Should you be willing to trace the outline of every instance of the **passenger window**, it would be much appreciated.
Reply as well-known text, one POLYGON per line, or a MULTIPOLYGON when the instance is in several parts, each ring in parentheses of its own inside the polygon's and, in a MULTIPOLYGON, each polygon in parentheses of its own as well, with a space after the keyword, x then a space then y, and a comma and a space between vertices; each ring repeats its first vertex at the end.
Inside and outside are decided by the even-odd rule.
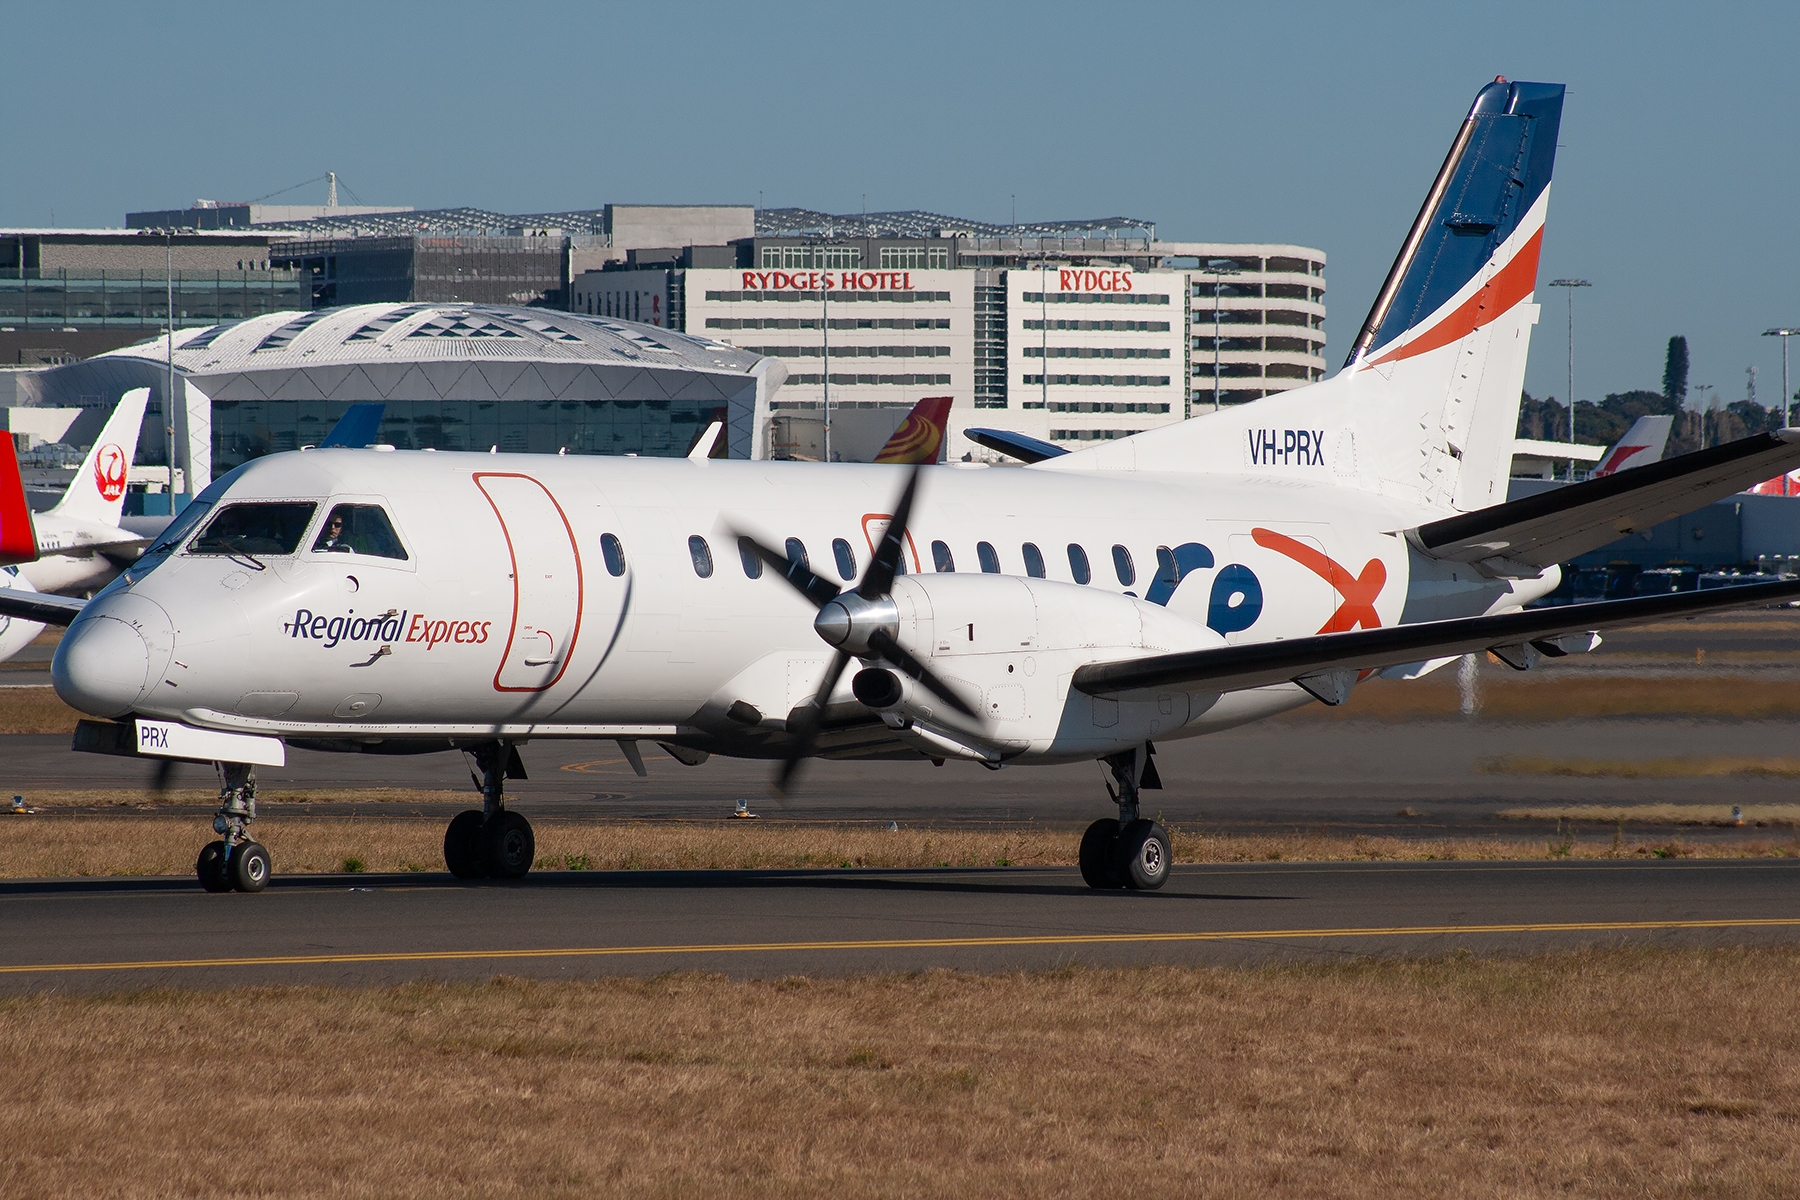
POLYGON ((615 535, 607 533, 602 535, 601 544, 604 561, 609 573, 615 577, 623 575, 626 565, 621 543, 615 535))
POLYGON ((709 546, 705 538, 699 535, 691 535, 688 540, 690 555, 696 575, 703 579, 711 576, 713 572, 713 562, 709 546))
POLYGON ((1121 585, 1130 586, 1135 583, 1135 568, 1132 557, 1128 549, 1122 545, 1115 545, 1112 549, 1112 555, 1117 577, 1121 585))
POLYGON ((954 573, 955 569, 952 553, 947 544, 940 540, 932 542, 932 549, 935 569, 941 573, 954 573))
POLYGON ((296 551, 318 505, 310 502, 235 503, 220 509, 188 549, 189 554, 255 554, 288 555, 296 551))
POLYGON ((1172 588, 1180 582, 1180 576, 1173 552, 1166 546, 1159 546, 1156 551, 1158 566, 1158 579, 1172 588))
POLYGON ((978 543, 977 550, 979 563, 983 573, 1000 573, 1001 569, 996 551, 990 543, 984 541, 978 543))
POLYGON ((1027 542, 1022 545, 1022 553, 1028 576, 1035 578, 1045 578, 1045 567, 1042 555, 1038 548, 1032 543, 1027 542))
POLYGON ((798 538, 790 537, 785 540, 785 552, 788 560, 810 570, 809 559, 804 543, 798 538))
POLYGON ((383 509, 376 505, 340 504, 333 508, 312 548, 316 552, 324 551, 353 553, 404 560, 408 558, 383 509))
POLYGON ((1083 547, 1078 544, 1071 543, 1067 547, 1072 576, 1076 584, 1087 585, 1092 577, 1088 558, 1083 547))
POLYGON ((856 578, 856 560, 850 544, 842 538, 833 539, 832 546, 838 571, 844 582, 853 582, 856 578))
POLYGON ((760 578, 763 572, 763 562, 757 555, 752 547, 751 539, 740 537, 737 542, 742 566, 746 578, 754 580, 760 578))

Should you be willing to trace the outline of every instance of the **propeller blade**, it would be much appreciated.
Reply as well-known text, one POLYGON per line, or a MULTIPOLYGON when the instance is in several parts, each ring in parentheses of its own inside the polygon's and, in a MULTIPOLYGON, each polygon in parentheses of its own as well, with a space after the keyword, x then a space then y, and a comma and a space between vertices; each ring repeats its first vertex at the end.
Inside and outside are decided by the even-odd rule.
POLYGON ((822 607, 839 594, 840 590, 838 586, 815 574, 805 565, 771 549, 750 536, 731 529, 732 534, 736 537, 741 548, 746 548, 770 567, 816 607, 822 607))
POLYGON ((813 699, 800 710, 800 715, 789 727, 789 732, 795 736, 796 743, 779 770, 773 786, 778 794, 786 795, 802 762, 812 756, 817 744, 822 711, 851 657, 849 653, 839 650, 835 655, 813 699))
POLYGON ((177 764, 175 760, 167 758, 160 760, 152 777, 151 790, 160 797, 169 790, 173 775, 177 764))
POLYGON ((923 467, 915 464, 885 532, 857 589, 858 594, 865 599, 874 600, 886 595, 891 591, 904 550, 907 526, 923 467))
POLYGON ((980 720, 980 716, 968 703, 934 675, 922 662, 903 648, 883 630, 877 630, 869 637, 869 646, 895 667, 924 686, 956 710, 973 719, 980 720))

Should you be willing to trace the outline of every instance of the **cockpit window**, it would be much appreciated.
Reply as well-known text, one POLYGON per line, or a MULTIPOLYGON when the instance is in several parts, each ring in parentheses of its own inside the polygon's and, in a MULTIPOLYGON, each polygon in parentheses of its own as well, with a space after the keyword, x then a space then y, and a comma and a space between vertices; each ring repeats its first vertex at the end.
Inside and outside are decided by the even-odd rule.
POLYGON ((338 552, 405 560, 408 556, 383 509, 379 505, 356 504, 339 504, 332 509, 312 547, 315 552, 338 552))
POLYGON ((205 555, 210 554, 287 555, 295 552, 318 506, 313 502, 246 502, 221 507, 187 549, 189 554, 205 555))

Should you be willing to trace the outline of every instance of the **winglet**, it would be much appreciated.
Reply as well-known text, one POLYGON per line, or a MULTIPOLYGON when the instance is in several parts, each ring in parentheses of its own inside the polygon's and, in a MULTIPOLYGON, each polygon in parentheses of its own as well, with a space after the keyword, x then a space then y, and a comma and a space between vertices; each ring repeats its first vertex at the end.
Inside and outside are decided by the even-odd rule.
POLYGON ((713 421, 701 434, 687 455, 688 459, 694 461, 706 461, 711 457, 715 446, 723 429, 723 422, 713 421))
POLYGON ((0 565, 11 565, 35 561, 39 556, 32 516, 26 501, 22 478, 15 451, 13 435, 0 430, 0 565))

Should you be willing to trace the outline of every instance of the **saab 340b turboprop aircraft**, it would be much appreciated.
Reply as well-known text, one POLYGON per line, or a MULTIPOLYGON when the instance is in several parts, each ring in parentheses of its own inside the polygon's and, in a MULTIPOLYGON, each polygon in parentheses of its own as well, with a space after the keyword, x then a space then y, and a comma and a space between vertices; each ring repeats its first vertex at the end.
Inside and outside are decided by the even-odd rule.
MULTIPOLYGON (((476 454, 327 449, 257 458, 208 486, 137 562, 72 620, 52 665, 58 694, 87 714, 77 746, 220 762, 226 787, 198 875, 208 889, 261 889, 271 860, 251 836, 255 764, 280 762, 284 745, 363 752, 471 751, 483 773, 483 808, 458 815, 444 837, 447 866, 459 877, 521 877, 534 861, 530 823, 504 804, 504 778, 521 776, 520 744, 539 738, 615 738, 635 766, 645 739, 694 764, 710 753, 781 760, 780 786, 807 757, 967 760, 992 767, 1101 761, 1117 816, 1096 821, 1081 840, 1081 873, 1093 887, 1158 888, 1170 869, 1167 833, 1139 813, 1140 790, 1157 786, 1153 742, 1212 733, 1316 701, 1336 706, 1369 674, 1413 678, 1466 653, 1490 651, 1515 668, 1594 647, 1602 628, 1800 595, 1800 582, 1524 611, 1559 582, 1558 562, 1800 463, 1800 431, 1774 432, 1505 503, 1563 87, 1498 80, 1480 90, 1340 373, 1313 386, 1016 469, 476 454)), ((45 615, 29 596, 11 596, 6 611, 45 615)))

